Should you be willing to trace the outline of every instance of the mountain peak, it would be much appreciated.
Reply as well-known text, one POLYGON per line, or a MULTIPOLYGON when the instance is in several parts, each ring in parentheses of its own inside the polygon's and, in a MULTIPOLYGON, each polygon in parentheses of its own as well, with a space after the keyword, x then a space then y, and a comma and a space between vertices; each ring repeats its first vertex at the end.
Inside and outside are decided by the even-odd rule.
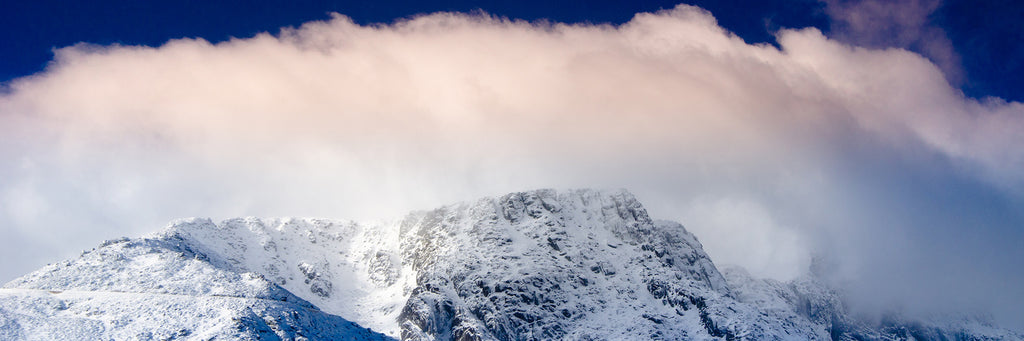
POLYGON ((652 220, 640 202, 626 190, 562 190, 540 189, 484 198, 411 213, 393 222, 366 223, 312 218, 234 218, 217 223, 201 218, 181 219, 147 238, 111 240, 75 259, 49 266, 6 284, 0 295, 0 339, 42 338, 106 339, 183 337, 372 339, 399 338, 409 340, 619 339, 857 339, 898 338, 902 335, 978 335, 980 339, 1021 338, 989 327, 939 327, 918 324, 874 325, 857 321, 846 314, 839 294, 817 281, 779 282, 752 278, 742 271, 719 272, 695 236, 678 223, 652 220))
POLYGON ((505 217, 514 222, 524 216, 536 217, 545 213, 560 213, 564 207, 579 208, 579 213, 596 212, 604 221, 617 220, 624 222, 650 223, 651 220, 643 206, 630 192, 624 189, 612 190, 577 189, 573 190, 559 191, 551 189, 543 189, 533 191, 510 193, 497 199, 505 217))

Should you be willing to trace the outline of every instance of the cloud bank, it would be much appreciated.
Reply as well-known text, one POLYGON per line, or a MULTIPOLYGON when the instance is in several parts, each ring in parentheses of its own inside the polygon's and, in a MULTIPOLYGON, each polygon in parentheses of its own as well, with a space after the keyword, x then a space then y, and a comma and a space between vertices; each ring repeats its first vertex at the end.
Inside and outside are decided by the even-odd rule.
POLYGON ((541 187, 625 187, 637 194, 655 217, 678 220, 698 235, 716 262, 742 264, 758 275, 787 279, 805 272, 813 253, 829 260, 829 275, 871 302, 897 302, 909 310, 992 309, 1000 321, 1022 321, 1024 308, 1006 303, 1024 301, 1024 225, 1024 148, 1024 104, 967 98, 949 85, 939 68, 922 56, 900 49, 865 49, 833 41, 814 29, 780 31, 779 46, 749 45, 718 26, 709 12, 683 5, 672 10, 640 14, 621 26, 521 22, 481 15, 437 13, 385 25, 359 26, 343 16, 215 45, 202 40, 173 40, 160 47, 78 45, 60 49, 47 71, 9 83, 0 98, 0 228, 4 236, 0 250, 4 280, 109 238, 152 232, 170 219, 188 216, 315 216, 358 219, 394 218, 406 211, 487 195, 541 187))

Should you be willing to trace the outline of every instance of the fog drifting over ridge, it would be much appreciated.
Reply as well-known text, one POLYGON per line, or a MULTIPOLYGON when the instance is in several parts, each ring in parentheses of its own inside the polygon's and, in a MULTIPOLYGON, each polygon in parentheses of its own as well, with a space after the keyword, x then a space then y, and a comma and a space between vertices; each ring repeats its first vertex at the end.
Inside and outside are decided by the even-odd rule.
POLYGON ((533 188, 611 187, 631 189, 655 217, 679 221, 698 236, 715 262, 741 264, 757 275, 786 279, 806 271, 812 253, 827 257, 831 276, 863 295, 865 305, 896 301, 909 310, 940 311, 956 303, 995 311, 999 321, 1024 321, 1024 308, 1010 305, 1024 300, 1024 223, 1024 104, 993 99, 971 100, 949 85, 940 69, 923 57, 901 49, 864 49, 830 40, 814 29, 780 31, 779 46, 750 45, 718 26, 710 13, 683 5, 669 11, 640 14, 622 26, 530 23, 478 15, 438 13, 386 25, 358 26, 342 15, 281 32, 214 44, 192 39, 174 40, 160 47, 80 45, 61 49, 45 72, 12 82, 0 98, 0 220, 3 281, 113 237, 143 235, 180 216, 315 216, 352 219, 395 218, 408 210, 533 188))

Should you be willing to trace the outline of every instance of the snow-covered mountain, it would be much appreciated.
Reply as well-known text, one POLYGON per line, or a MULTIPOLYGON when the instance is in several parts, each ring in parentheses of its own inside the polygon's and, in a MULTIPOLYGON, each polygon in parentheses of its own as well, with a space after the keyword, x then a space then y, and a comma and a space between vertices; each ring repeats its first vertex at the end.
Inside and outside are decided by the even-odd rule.
POLYGON ((1019 335, 975 320, 941 324, 895 318, 866 323, 850 316, 841 295, 810 275, 789 283, 753 278, 741 269, 718 270, 694 236, 678 223, 652 220, 640 203, 627 191, 541 190, 503 195, 411 214, 394 222, 363 223, 314 219, 235 219, 217 223, 202 219, 180 220, 158 233, 143 238, 108 241, 77 259, 50 265, 10 282, 0 289, 0 339, 282 339, 531 340, 538 339, 617 340, 663 339, 826 340, 890 339, 979 340, 1024 339, 1019 335))

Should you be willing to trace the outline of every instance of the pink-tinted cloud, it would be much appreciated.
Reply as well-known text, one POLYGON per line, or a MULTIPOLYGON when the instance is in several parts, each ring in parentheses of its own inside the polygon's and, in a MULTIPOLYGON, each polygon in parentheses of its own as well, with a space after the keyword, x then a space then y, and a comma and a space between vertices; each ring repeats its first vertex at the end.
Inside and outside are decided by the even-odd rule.
MULTIPOLYGON (((890 280, 893 294, 937 278, 934 272, 907 279, 899 266, 948 268, 952 255, 917 242, 927 231, 939 241, 961 236, 974 221, 992 221, 990 228, 971 230, 979 240, 997 242, 1015 234, 1022 218, 995 207, 1012 207, 1024 194, 1023 151, 1024 109, 1020 103, 967 100, 948 84, 941 70, 928 59, 905 50, 859 48, 831 39, 812 29, 779 32, 780 47, 747 44, 719 27, 708 12, 684 5, 670 11, 640 14, 622 26, 540 24, 442 12, 389 25, 359 26, 342 16, 280 32, 215 44, 199 40, 176 40, 159 47, 77 45, 62 49, 46 72, 15 81, 0 99, 0 158, 0 222, 4 235, 4 276, 10 277, 105 239, 155 230, 165 221, 184 216, 315 216, 362 219, 396 218, 402 212, 480 196, 541 187, 624 187, 633 190, 657 217, 679 220, 698 235, 717 262, 745 265, 757 274, 785 279, 803 273, 812 253, 828 252, 837 260, 836 276, 846 280, 870 275, 890 280), (963 200, 936 194, 935 184, 974 195, 963 200)), ((993 301, 978 285, 1021 280, 1021 275, 971 268, 970 274, 983 280, 949 282, 928 292, 971 289, 973 301, 993 301)), ((1008 266, 1021 266, 1020 252, 1002 244, 981 244, 957 252, 1008 266), (985 247, 1006 251, 993 257, 985 247)), ((1004 297, 1024 297, 1020 289, 1004 289, 1004 297)))

